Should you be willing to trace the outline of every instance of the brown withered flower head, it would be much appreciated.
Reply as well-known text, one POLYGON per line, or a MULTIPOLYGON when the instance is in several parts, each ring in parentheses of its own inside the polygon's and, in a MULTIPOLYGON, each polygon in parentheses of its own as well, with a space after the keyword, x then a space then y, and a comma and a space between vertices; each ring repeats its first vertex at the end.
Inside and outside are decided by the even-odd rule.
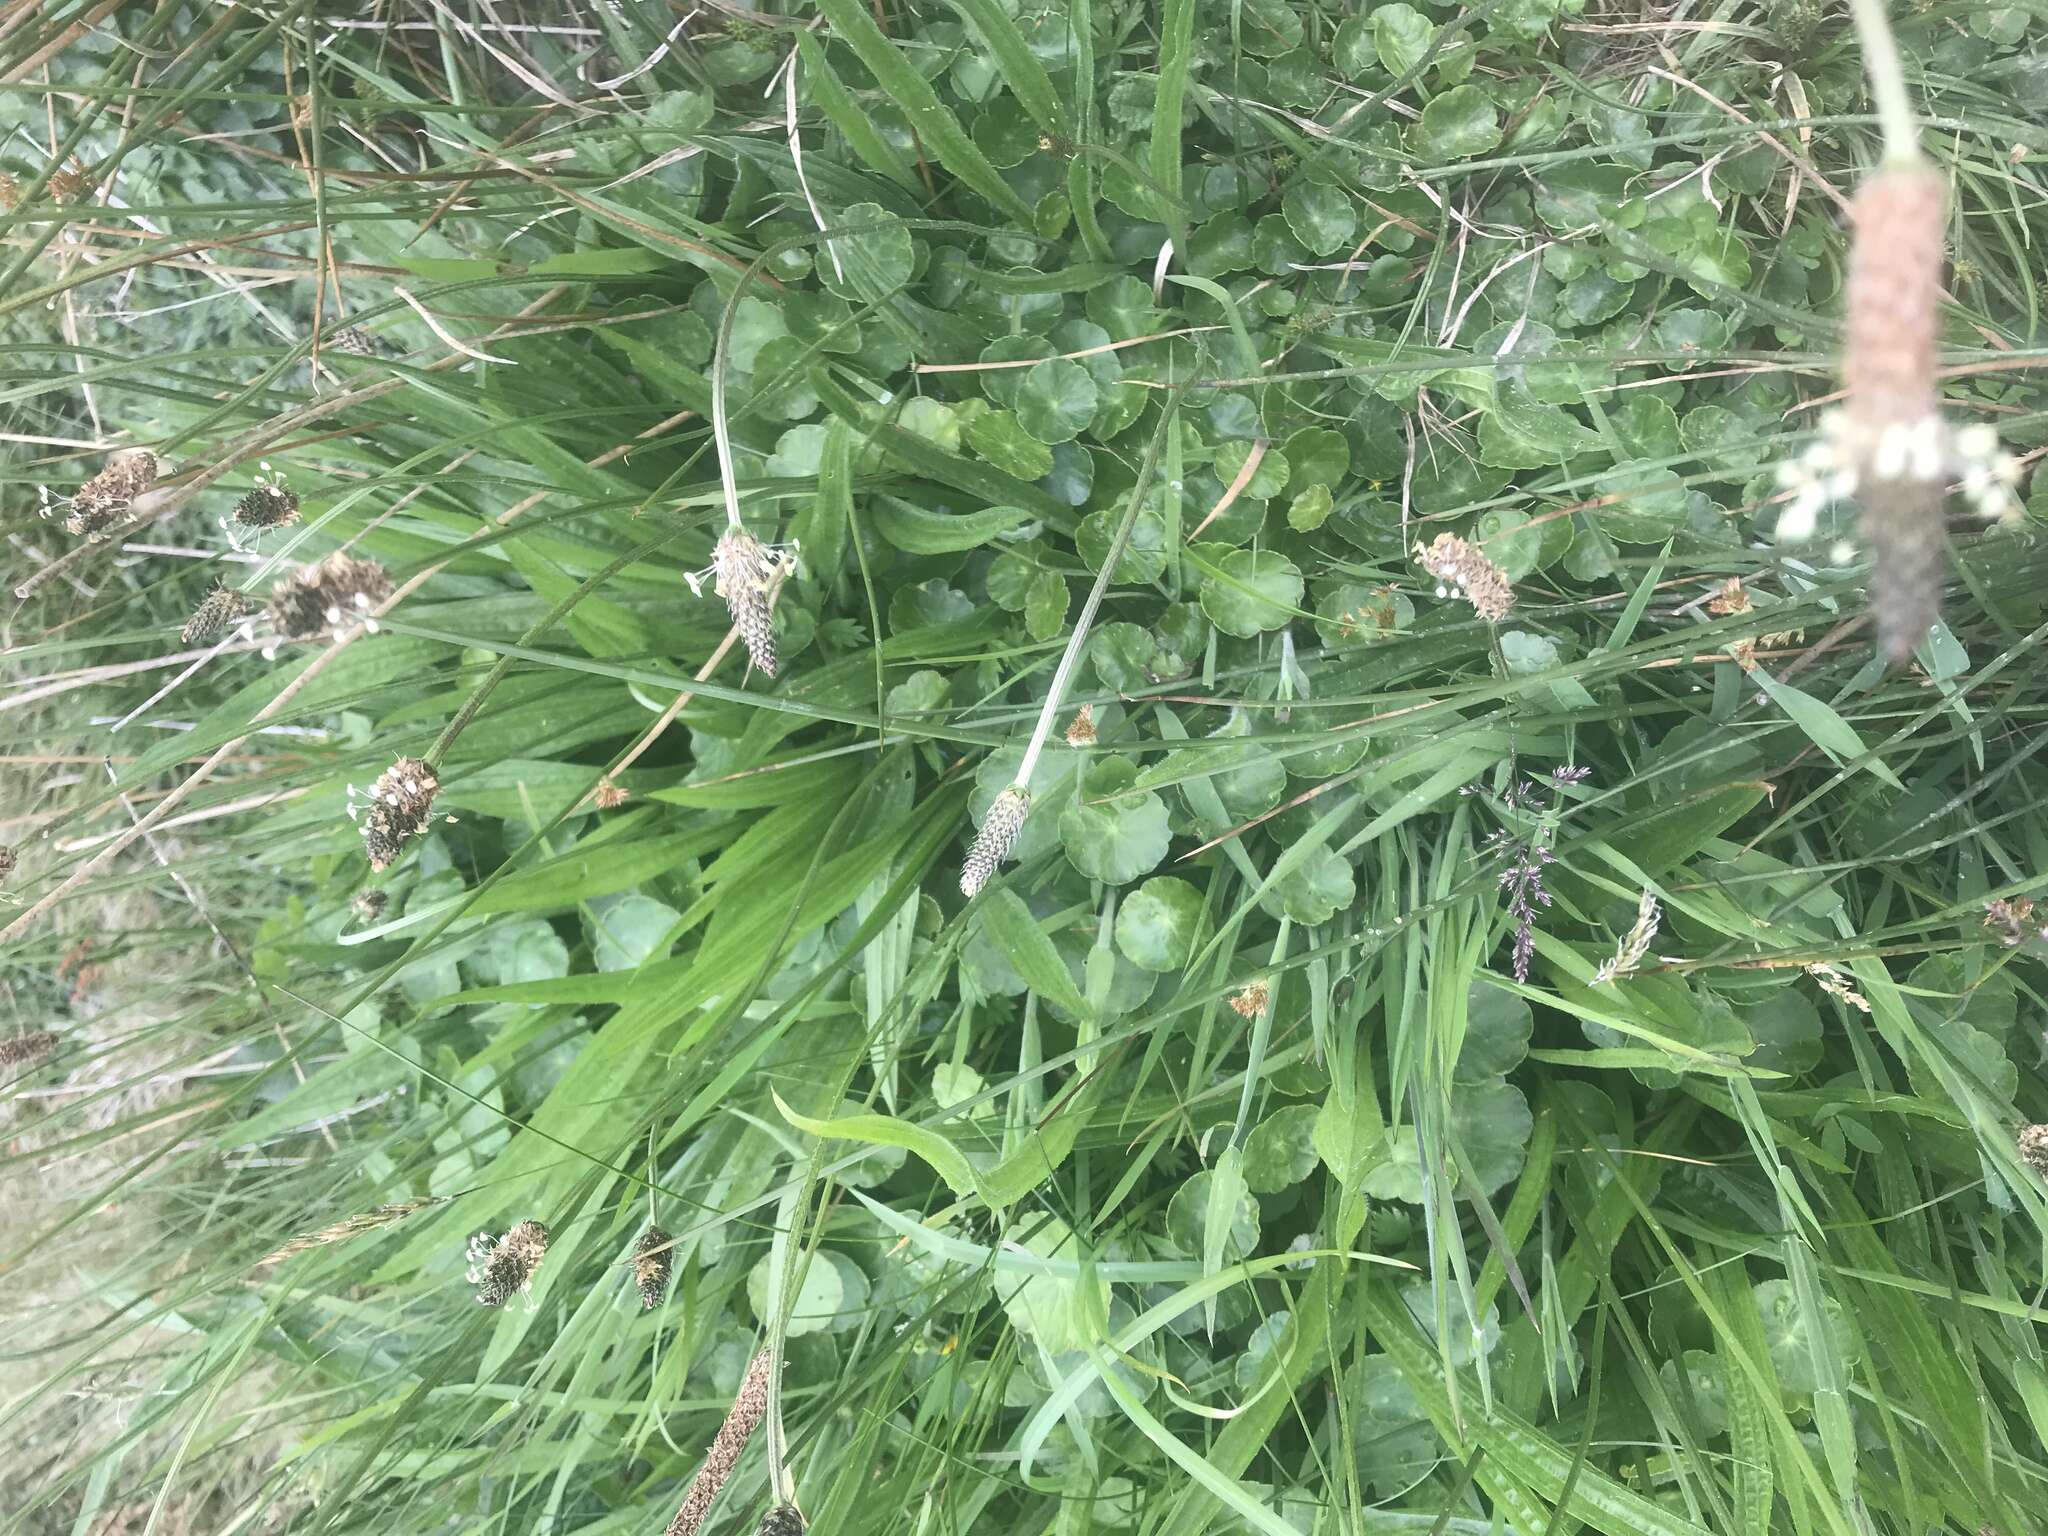
POLYGON ((1469 602, 1479 616, 1493 623, 1505 618, 1515 602, 1512 587, 1505 571, 1474 545, 1454 534, 1442 533, 1429 545, 1416 544, 1414 558, 1437 583, 1438 597, 1458 596, 1469 602))
POLYGON ((1082 704, 1065 731, 1065 738, 1069 746, 1077 748, 1095 744, 1098 738, 1091 705, 1082 704))
POLYGON ((237 502, 232 513, 233 523, 241 530, 261 531, 290 525, 299 519, 301 508, 300 499, 266 463, 252 486, 237 502))
POLYGON ((280 641, 308 641, 330 636, 338 641, 346 636, 350 624, 360 623, 373 632, 377 628, 373 614, 376 607, 390 597, 394 587, 384 569, 376 563, 336 552, 313 564, 297 567, 272 588, 266 607, 271 626, 280 641))
POLYGON ((1945 548, 1944 503, 1952 483, 1982 518, 2010 518, 2016 511, 2017 461, 2002 451, 1995 429, 1980 423, 1953 431, 1941 415, 1937 368, 1942 274, 1947 228, 1947 186, 1943 174, 1923 162, 1885 164, 1867 179, 1855 198, 1846 296, 1845 403, 1822 418, 1819 435, 1798 460, 1779 466, 1778 479, 1791 493, 1776 532, 1782 542, 1812 537, 1820 511, 1833 501, 1855 497, 1871 559, 1870 596, 1882 649, 1893 661, 1908 657, 1937 617, 1945 548))
POLYGON ((671 1277, 673 1235, 652 1223, 641 1234, 635 1246, 634 1272, 643 1310, 651 1310, 660 1306, 666 1296, 671 1277))
POLYGON ((430 818, 432 806, 440 787, 432 768, 421 759, 400 758, 377 779, 367 794, 367 810, 356 804, 356 786, 349 785, 349 810, 352 821, 360 814, 360 830, 372 869, 380 872, 391 866, 402 855, 405 843, 423 830, 430 818))
POLYGON ((128 517, 135 499, 153 485, 161 471, 161 461, 147 449, 132 449, 116 455, 72 495, 64 528, 74 535, 96 540, 128 517))
POLYGON ((194 611, 181 631, 181 642, 188 646, 200 644, 212 638, 230 623, 248 613, 251 607, 250 601, 243 593, 220 582, 211 590, 194 611))
POLYGON ((764 1418, 768 1406, 771 1359, 769 1350, 759 1350, 749 1365, 734 1400, 682 1502, 666 1530, 665 1536, 695 1536, 739 1461, 752 1434, 764 1418))
POLYGON ((1996 933, 2006 947, 2017 947, 2037 932, 2037 926, 2033 921, 2035 905, 2031 898, 2021 897, 1993 900, 1985 904, 1983 924, 1996 933))
POLYGON ((1228 1003, 1232 1010, 1245 1019, 1254 1019, 1264 1012, 1270 1000, 1270 989, 1267 982, 1263 979, 1252 982, 1228 998, 1228 1003))
POLYGON ((2022 1162, 2044 1177, 2048 1179, 2048 1124, 2030 1124, 2021 1128, 2017 1137, 2017 1149, 2022 1162))
POLYGON ((477 1302, 488 1307, 499 1307, 513 1296, 527 1292, 548 1248, 549 1232, 545 1225, 535 1220, 524 1220, 493 1242, 486 1233, 472 1238, 469 1248, 470 1267, 467 1273, 468 1282, 477 1288, 477 1302))
POLYGON ((1020 785, 1013 784, 1000 793, 989 806, 962 870, 960 885, 963 894, 971 898, 983 888, 1012 850, 1029 814, 1031 801, 1029 792, 1020 785))
POLYGON ((807 1521, 794 1504, 778 1503, 771 1506, 764 1514, 757 1527, 756 1536, 803 1536, 807 1529, 807 1521))
POLYGON ((613 810, 625 804, 630 797, 630 792, 610 780, 605 780, 599 784, 592 796, 593 801, 599 810, 613 810))
POLYGON ((366 925, 375 923, 382 915, 388 903, 388 894, 380 887, 365 887, 352 898, 351 907, 358 922, 366 925))
POLYGON ((59 1041, 57 1034, 48 1030, 39 1030, 0 1039, 0 1069, 23 1069, 36 1065, 53 1053, 59 1041))
POLYGON ((0 885, 4 885, 14 872, 17 866, 17 855, 13 847, 0 844, 0 885))

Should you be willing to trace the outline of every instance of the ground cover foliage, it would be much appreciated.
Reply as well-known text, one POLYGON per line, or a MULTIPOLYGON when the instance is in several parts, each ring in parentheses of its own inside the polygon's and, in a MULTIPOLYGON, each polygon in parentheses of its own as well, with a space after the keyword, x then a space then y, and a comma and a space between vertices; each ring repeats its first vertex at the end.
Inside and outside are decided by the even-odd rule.
MULTIPOLYGON (((1853 506, 1782 542, 1778 478, 1835 386, 1847 198, 1880 149, 1847 17, 1822 0, 1686 5, 967 0, 790 6, 211 7, 47 8, 1 30, 8 629, 8 939, 7 1518, 39 1530, 662 1531, 767 1338, 783 1350, 780 1413, 795 1501, 820 1532, 2027 1532, 2048 1505, 2044 1356, 2043 1007, 2043 490, 2011 526, 1959 528, 1943 619, 1907 666, 1874 658, 1853 506), (971 902, 958 886, 976 825, 1013 779, 1093 583, 1113 561, 1006 862, 971 902), (777 666, 764 676, 708 573, 730 509, 765 547, 777 666), (162 460, 77 497, 114 448, 162 460)), ((1937 0, 1895 16, 1930 155, 1950 182, 1946 408, 2027 460, 2040 443, 2048 17, 1937 0)), ((771 1501, 765 1434, 740 1456, 705 1529, 748 1529, 771 1501)))

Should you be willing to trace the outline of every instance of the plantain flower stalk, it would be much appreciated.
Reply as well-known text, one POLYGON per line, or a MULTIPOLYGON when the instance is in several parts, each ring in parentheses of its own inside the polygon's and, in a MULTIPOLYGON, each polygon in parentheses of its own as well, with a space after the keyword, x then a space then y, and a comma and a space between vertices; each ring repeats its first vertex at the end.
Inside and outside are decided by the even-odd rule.
POLYGON ((1823 507, 1854 496, 1871 562, 1869 593, 1882 651, 1893 662, 1909 657, 1938 616, 1945 544, 1944 505, 1953 484, 1981 518, 2009 518, 2015 513, 2018 466, 1988 425, 1952 429, 1941 415, 1937 365, 1942 266, 1947 224, 1947 189, 1944 177, 1920 152, 1915 121, 1883 0, 1853 0, 1853 13, 1885 136, 1885 156, 1853 200, 1842 372, 1846 403, 1821 418, 1819 435, 1799 459, 1779 466, 1779 480, 1791 493, 1777 529, 1781 542, 1811 538, 1823 507))
POLYGON ((750 1438, 763 1419, 768 1405, 771 1364, 770 1351, 763 1349, 751 1361, 734 1400, 682 1502, 664 1536, 695 1536, 739 1461, 750 1438))

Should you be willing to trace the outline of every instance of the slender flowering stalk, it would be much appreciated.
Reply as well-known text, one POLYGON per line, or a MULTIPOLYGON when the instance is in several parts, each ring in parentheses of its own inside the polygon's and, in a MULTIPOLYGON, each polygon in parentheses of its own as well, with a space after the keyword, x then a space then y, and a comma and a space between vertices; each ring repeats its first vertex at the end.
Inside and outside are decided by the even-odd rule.
POLYGON ((963 867, 960 889, 970 898, 977 894, 1011 850, 1030 812, 1030 779, 1055 722, 1108 587, 1128 545, 1139 512, 1145 503, 1165 437, 1177 418, 1177 395, 1163 415, 1129 495, 1127 506, 1058 663, 1027 746, 1011 784, 993 802, 963 867))
POLYGON ((424 1197, 412 1201, 381 1206, 367 1212, 348 1217, 322 1228, 297 1235, 259 1262, 265 1264, 280 1262, 301 1252, 345 1241, 392 1224, 422 1209, 442 1203, 444 1197, 424 1197))
POLYGON ((771 1369, 770 1351, 763 1349, 752 1359, 731 1407, 673 1519, 666 1528, 665 1536, 695 1536, 767 1410, 771 1369))

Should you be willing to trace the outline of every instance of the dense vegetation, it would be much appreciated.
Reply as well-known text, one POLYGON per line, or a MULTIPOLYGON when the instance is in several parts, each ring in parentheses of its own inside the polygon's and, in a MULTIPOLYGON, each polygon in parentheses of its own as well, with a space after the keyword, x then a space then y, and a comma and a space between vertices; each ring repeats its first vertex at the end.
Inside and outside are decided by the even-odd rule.
MULTIPOLYGON (((0 24, 0 427, 6 447, 5 893, 0 1460, 8 1518, 29 1531, 661 1532, 765 1342, 783 1353, 780 1393, 704 1529, 746 1530, 767 1510, 778 1419, 796 1503, 820 1532, 2020 1533, 2048 1507, 2048 1210, 2044 1001, 2048 688, 2048 474, 2004 525, 1959 520, 1943 620, 1902 666, 1874 653, 1854 504, 1782 538, 1779 476, 1836 388, 1847 199, 1881 152, 1857 45, 1829 0, 1291 4, 1276 0, 824 0, 810 6, 214 5, 25 7, 0 24), (962 861, 1021 769, 1031 793, 1009 860, 968 900, 962 861), (714 559, 733 517, 760 551, 714 559)), ((2032 465, 2043 417, 2048 14, 1931 0, 1896 16, 1908 81, 1950 196, 1944 407, 2032 465)))

